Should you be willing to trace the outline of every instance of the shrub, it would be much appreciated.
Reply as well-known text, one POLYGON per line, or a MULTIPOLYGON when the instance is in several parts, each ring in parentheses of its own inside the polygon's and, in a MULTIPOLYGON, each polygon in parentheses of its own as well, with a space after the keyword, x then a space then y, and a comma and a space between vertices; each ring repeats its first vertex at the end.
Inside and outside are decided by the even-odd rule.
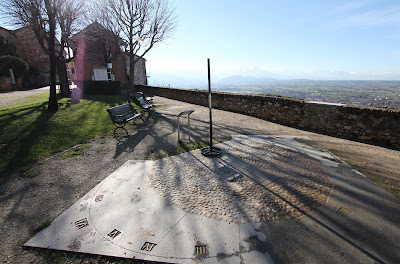
MULTIPOLYGON (((118 81, 84 81, 83 86, 83 87, 84 94, 94 94, 113 95, 120 95, 122 92, 122 87, 120 82, 118 81)), ((79 88, 79 83, 78 86, 79 88)))
POLYGON ((13 69, 14 76, 16 79, 22 76, 25 72, 29 70, 29 67, 27 62, 22 60, 22 59, 12 56, 6 55, 8 56, 0 56, 0 75, 6 76, 10 76, 10 72, 9 69, 13 69))

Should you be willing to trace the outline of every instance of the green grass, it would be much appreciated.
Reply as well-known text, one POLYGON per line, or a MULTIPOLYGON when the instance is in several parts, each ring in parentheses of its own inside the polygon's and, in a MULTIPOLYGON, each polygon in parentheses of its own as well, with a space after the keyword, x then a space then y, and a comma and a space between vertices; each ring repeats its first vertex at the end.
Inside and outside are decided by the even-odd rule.
POLYGON ((65 252, 57 250, 36 248, 27 248, 37 256, 40 257, 40 262, 36 262, 34 263, 51 264, 62 264, 66 263, 77 264, 134 264, 143 264, 147 263, 150 264, 155 262, 146 261, 107 256, 95 255, 73 252, 65 252))
POLYGON ((17 105, 0 108, 0 175, 12 172, 17 169, 36 162, 77 145, 82 144, 96 137, 111 133, 114 127, 106 110, 107 108, 121 104, 126 103, 126 97, 122 96, 88 96, 81 100, 80 104, 70 104, 67 97, 59 100, 59 110, 55 113, 47 112, 48 94, 33 96, 29 101, 21 103, 17 105))
MULTIPOLYGON (((383 177, 385 176, 375 174, 369 170, 364 166, 360 166, 353 162, 347 159, 341 159, 346 162, 348 164, 353 168, 365 175, 368 178, 374 182, 381 187, 385 189, 392 194, 397 198, 400 199, 400 189, 388 182, 389 181, 383 177)), ((327 150, 337 156, 341 155, 338 152, 332 149, 327 150)))
POLYGON ((207 146, 207 144, 203 142, 199 142, 195 141, 196 142, 190 142, 189 144, 185 144, 184 142, 180 140, 178 143, 177 147, 172 151, 168 152, 163 152, 161 155, 162 158, 169 156, 178 155, 182 153, 191 151, 197 149, 202 148, 207 146))
POLYGON ((82 145, 80 145, 76 147, 71 150, 66 152, 62 155, 64 158, 68 158, 78 156, 84 153, 84 151, 88 146, 84 144, 82 145))
MULTIPOLYGON (((177 145, 175 149, 172 150, 167 152, 163 151, 157 155, 151 155, 147 158, 149 159, 153 159, 153 160, 161 158, 165 158, 170 156, 179 155, 179 154, 206 147, 210 144, 209 143, 199 142, 198 141, 190 142, 187 144, 180 140, 179 140, 177 145)), ((213 140, 213 144, 216 144, 221 143, 227 140, 230 140, 230 137, 229 139, 213 140)))
POLYGON ((400 189, 393 187, 385 187, 385 189, 389 191, 391 193, 396 197, 400 199, 400 189))

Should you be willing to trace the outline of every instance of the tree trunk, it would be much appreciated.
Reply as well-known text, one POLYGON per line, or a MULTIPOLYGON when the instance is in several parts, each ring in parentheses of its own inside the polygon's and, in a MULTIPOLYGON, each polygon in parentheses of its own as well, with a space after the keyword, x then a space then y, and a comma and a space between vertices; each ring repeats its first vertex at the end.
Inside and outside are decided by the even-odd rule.
POLYGON ((63 97, 69 97, 70 95, 69 84, 68 80, 67 69, 66 64, 59 59, 57 59, 56 64, 57 64, 57 68, 60 84, 60 88, 62 96, 63 97))
POLYGON ((134 81, 134 69, 135 67, 134 54, 133 54, 130 52, 129 51, 130 63, 129 80, 129 88, 134 94, 136 91, 134 81))
POLYGON ((48 107, 48 111, 54 111, 54 112, 58 111, 58 105, 56 91, 56 68, 55 33, 55 28, 56 26, 55 15, 52 4, 48 2, 50 1, 49 0, 45 0, 46 9, 49 19, 49 37, 48 42, 49 48, 50 70, 50 93, 48 107))

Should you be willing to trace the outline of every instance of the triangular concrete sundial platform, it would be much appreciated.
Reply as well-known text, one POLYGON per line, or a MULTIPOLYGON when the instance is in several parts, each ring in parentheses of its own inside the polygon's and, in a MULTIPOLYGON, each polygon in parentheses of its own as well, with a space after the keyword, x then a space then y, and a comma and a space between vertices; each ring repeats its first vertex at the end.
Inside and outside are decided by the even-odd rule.
POLYGON ((271 263, 275 261, 288 263, 323 262, 351 262, 355 263, 388 262, 399 254, 399 226, 378 213, 380 203, 368 203, 378 197, 386 203, 392 201, 390 195, 352 168, 325 150, 314 148, 311 140, 306 137, 284 136, 240 136, 233 136, 232 140, 218 145, 224 154, 217 158, 206 158, 197 150, 154 161, 128 161, 53 221, 51 225, 41 231, 28 241, 25 246, 172 263, 271 263), (382 252, 370 239, 375 233, 374 228, 387 230, 379 239, 384 239, 387 245, 382 252))

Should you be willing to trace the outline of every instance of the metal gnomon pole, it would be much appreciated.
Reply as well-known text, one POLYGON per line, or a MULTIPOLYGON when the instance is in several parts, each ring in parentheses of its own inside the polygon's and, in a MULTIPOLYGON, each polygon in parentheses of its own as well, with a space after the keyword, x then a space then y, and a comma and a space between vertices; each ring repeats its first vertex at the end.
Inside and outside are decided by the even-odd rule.
POLYGON ((209 94, 208 98, 209 104, 209 112, 210 136, 210 143, 209 147, 205 147, 201 149, 201 152, 204 156, 209 157, 215 157, 221 155, 222 150, 218 148, 213 146, 213 142, 212 141, 213 137, 212 122, 212 108, 211 91, 210 72, 210 59, 207 59, 208 69, 208 90, 209 94))

